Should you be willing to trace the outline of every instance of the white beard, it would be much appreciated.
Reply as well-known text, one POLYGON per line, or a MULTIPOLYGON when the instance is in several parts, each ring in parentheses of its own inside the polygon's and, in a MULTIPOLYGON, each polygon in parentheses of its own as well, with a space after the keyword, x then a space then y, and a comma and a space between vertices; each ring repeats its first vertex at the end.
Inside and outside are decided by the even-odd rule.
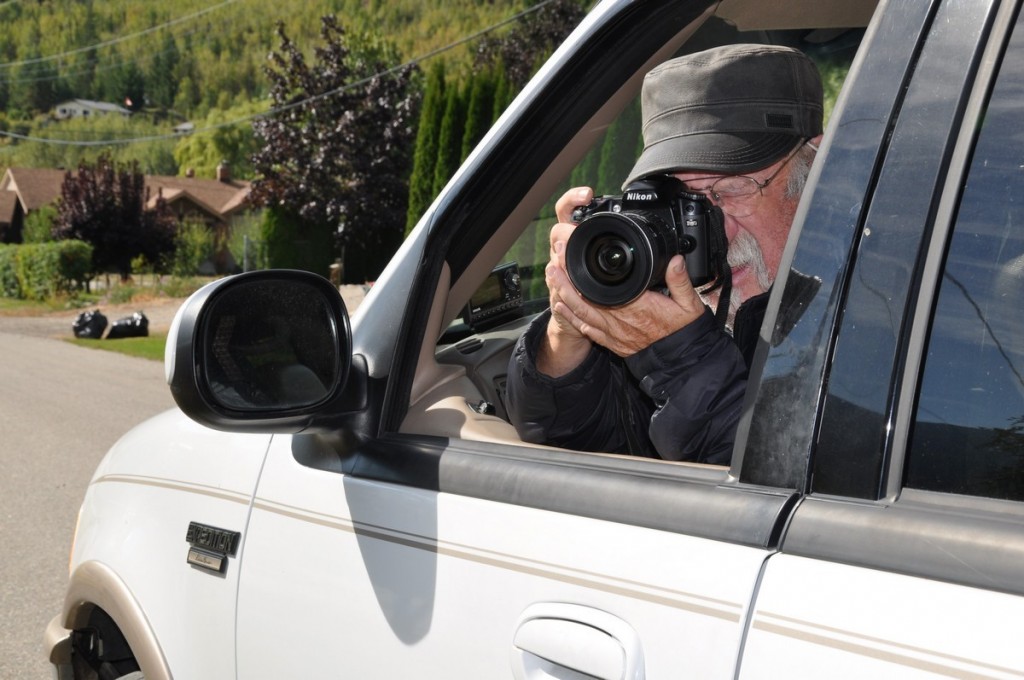
MULTIPOLYGON (((729 266, 734 269, 743 266, 749 266, 762 293, 771 287, 774 279, 765 262, 761 248, 755 238, 746 231, 739 231, 729 244, 727 259, 729 266)), ((729 309, 726 325, 731 332, 737 310, 746 299, 740 296, 737 290, 733 289, 729 302, 729 309)), ((719 289, 701 297, 712 309, 716 310, 719 297, 719 289)))

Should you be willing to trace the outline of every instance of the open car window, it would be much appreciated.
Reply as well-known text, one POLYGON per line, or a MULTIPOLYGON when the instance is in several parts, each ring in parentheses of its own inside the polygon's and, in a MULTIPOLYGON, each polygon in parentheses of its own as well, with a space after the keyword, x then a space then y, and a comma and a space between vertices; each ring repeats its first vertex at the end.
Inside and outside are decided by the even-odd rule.
MULTIPOLYGON (((575 152, 574 163, 546 169, 544 178, 548 186, 542 206, 527 218, 503 226, 501 232, 515 231, 514 239, 495 237, 479 251, 461 279, 452 283, 446 321, 429 353, 424 350, 408 417, 400 428, 405 432, 522 444, 508 420, 504 394, 508 361, 514 345, 531 320, 548 306, 548 293, 543 276, 549 253, 548 231, 556 221, 555 202, 570 187, 589 186, 599 195, 621 195, 622 185, 643 147, 639 90, 645 70, 631 75, 619 97, 618 113, 609 120, 587 121, 591 128, 582 130, 572 140, 577 146, 581 138, 589 141, 575 152), (441 412, 452 416, 451 420, 437 417, 441 412)), ((803 51, 817 64, 825 87, 825 124, 864 34, 864 25, 740 30, 728 21, 711 15, 687 36, 661 60, 731 43, 759 43, 789 46, 803 51)))

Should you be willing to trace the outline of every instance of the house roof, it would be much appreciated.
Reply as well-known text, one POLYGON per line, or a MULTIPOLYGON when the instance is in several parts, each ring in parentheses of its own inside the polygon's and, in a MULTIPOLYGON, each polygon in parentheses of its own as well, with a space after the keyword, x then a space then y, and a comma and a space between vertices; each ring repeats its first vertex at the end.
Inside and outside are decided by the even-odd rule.
MULTIPOLYGON (((235 180, 222 180, 167 176, 145 175, 145 184, 150 193, 150 203, 155 205, 155 199, 161 192, 165 200, 189 200, 214 216, 226 217, 246 204, 251 186, 249 181, 235 180)), ((56 169, 18 167, 8 169, 0 181, 0 193, 12 192, 19 198, 26 213, 56 201, 60 197, 65 171, 56 169)))
POLYGON ((98 111, 125 114, 131 114, 130 110, 117 104, 105 102, 75 98, 61 102, 54 107, 58 109, 63 106, 74 104, 80 107, 98 111))
POLYGON ((232 179, 224 181, 219 180, 171 176, 153 176, 147 175, 145 179, 146 185, 150 190, 151 201, 158 195, 161 190, 166 201, 172 193, 176 195, 185 194, 196 202, 218 214, 225 216, 230 212, 227 208, 234 208, 236 203, 246 201, 251 188, 250 182, 232 179))
POLYGON ((61 188, 65 174, 65 170, 44 168, 9 168, 0 182, 0 189, 15 192, 26 213, 40 208, 57 200, 61 194, 61 188))

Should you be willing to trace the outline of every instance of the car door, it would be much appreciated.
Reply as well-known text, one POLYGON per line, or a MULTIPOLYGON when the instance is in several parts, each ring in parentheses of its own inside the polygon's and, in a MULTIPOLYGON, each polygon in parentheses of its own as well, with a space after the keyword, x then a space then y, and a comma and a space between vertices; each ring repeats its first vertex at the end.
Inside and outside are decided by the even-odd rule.
MULTIPOLYGON (((337 435, 274 435, 257 490, 244 544, 237 616, 238 677, 248 678, 336 675, 370 677, 733 678, 742 648, 752 595, 801 490, 808 456, 798 449, 770 456, 793 475, 744 482, 744 470, 769 467, 759 451, 738 456, 730 469, 522 445, 507 422, 475 406, 485 392, 462 365, 439 360, 451 350, 437 341, 493 266, 501 262, 550 197, 559 195, 574 165, 638 91, 644 72, 680 49, 706 47, 709 40, 764 40, 761 21, 780 19, 754 2, 734 3, 728 19, 714 16, 715 4, 673 2, 604 2, 560 49, 462 168, 385 272, 353 319, 355 355, 365 366, 367 404, 340 422, 337 435)), ((800 3, 785 14, 804 33, 829 6, 858 27, 871 16, 872 7, 851 12, 845 3, 800 3)), ((506 357, 521 322, 517 321, 470 341, 465 348, 494 347, 506 357)), ((542 278, 544 255, 524 267, 542 278)), ((485 362, 474 359, 468 364, 479 373, 485 362)), ((883 84, 898 91, 900 78, 883 84)))
MULTIPOLYGON (((852 244, 851 265, 834 323, 837 330, 824 371, 822 416, 816 432, 809 494, 795 513, 777 554, 769 560, 756 601, 739 677, 759 678, 826 673, 831 677, 914 678, 939 677, 1018 678, 1024 676, 1024 656, 1011 625, 1024 614, 1024 551, 1021 423, 1024 406, 1022 323, 1024 232, 1021 227, 1021 115, 1024 110, 1024 27, 1017 3, 937 2, 880 165, 876 186, 852 244)), ((841 208, 818 191, 811 215, 841 208)), ((795 259, 809 261, 814 255, 798 250, 795 259)))

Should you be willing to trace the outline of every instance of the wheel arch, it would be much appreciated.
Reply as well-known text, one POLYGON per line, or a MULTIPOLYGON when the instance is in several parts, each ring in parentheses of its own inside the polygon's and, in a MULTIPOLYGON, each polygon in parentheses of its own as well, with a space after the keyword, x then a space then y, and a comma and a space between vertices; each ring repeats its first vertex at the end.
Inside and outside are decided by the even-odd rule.
POLYGON ((114 622, 130 648, 139 666, 148 680, 171 680, 172 676, 160 645, 144 612, 127 585, 112 568, 98 561, 87 561, 78 566, 71 575, 64 602, 62 617, 63 626, 68 632, 87 626, 93 611, 98 608, 103 610, 114 622))

